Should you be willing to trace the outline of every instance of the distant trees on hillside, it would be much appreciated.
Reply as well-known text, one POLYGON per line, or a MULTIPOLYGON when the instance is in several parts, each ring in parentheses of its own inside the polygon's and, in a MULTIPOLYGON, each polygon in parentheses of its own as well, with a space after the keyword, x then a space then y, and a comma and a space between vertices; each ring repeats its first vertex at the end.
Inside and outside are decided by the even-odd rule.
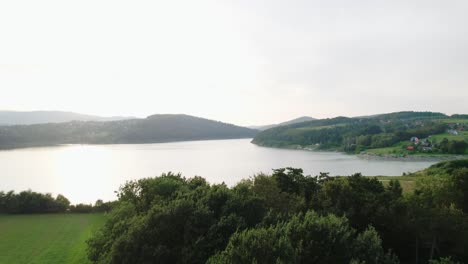
MULTIPOLYGON (((365 118, 350 118, 340 117, 329 119, 316 120, 285 126, 273 128, 259 133, 252 142, 263 146, 282 147, 295 146, 310 147, 324 150, 333 149, 353 153, 357 153, 369 149, 389 147, 401 142, 405 141, 409 143, 410 138, 416 138, 425 139, 432 135, 444 133, 449 130, 450 118, 442 114, 438 113, 424 112, 420 113, 414 112, 401 112, 365 118), (440 121, 444 118, 444 122, 440 121)), ((459 154, 464 154, 468 146, 467 138, 464 140, 447 140, 447 142, 442 142, 440 147, 435 144, 428 148, 432 153, 459 154)), ((464 129, 463 125, 460 126, 464 129)))

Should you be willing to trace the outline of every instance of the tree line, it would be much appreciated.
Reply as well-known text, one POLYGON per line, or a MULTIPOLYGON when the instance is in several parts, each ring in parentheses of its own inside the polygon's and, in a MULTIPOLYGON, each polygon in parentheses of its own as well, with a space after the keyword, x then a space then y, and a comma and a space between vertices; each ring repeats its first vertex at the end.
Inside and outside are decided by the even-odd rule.
POLYGON ((88 257, 94 263, 311 263, 453 263, 468 261, 468 160, 439 163, 426 170, 425 177, 419 177, 414 191, 404 193, 399 181, 393 180, 384 184, 379 180, 357 174, 347 177, 329 177, 326 172, 316 176, 304 176, 302 169, 290 168, 275 169, 271 175, 259 174, 230 188, 224 184, 209 184, 203 177, 185 178, 178 174, 168 173, 155 178, 148 178, 128 182, 119 189, 117 202, 104 226, 88 242, 88 257))
POLYGON ((54 198, 50 193, 43 194, 29 190, 16 193, 13 191, 6 192, 0 191, 0 214, 26 214, 49 213, 66 213, 64 212, 81 213, 104 212, 110 211, 115 202, 104 202, 101 200, 97 200, 95 204, 83 204, 71 205, 70 201, 64 196, 60 194, 54 198))

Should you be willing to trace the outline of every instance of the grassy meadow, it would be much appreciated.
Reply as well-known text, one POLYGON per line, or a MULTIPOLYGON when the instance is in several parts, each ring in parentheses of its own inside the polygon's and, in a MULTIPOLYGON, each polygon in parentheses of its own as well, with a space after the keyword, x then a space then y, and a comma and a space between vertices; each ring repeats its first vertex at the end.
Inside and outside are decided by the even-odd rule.
MULTIPOLYGON (((371 153, 379 155, 393 154, 394 155, 408 155, 441 156, 448 155, 446 154, 432 153, 418 152, 406 150, 405 147, 411 144, 410 140, 406 140, 395 144, 392 146, 380 148, 368 149, 366 151, 367 153, 371 153)), ((458 135, 454 135, 447 133, 443 133, 430 136, 431 141, 435 141, 440 142, 445 138, 451 141, 455 140, 462 141, 468 141, 468 131, 460 131, 458 135)), ((468 155, 468 150, 466 150, 465 155, 468 155)))
POLYGON ((390 180, 397 180, 399 181, 404 193, 408 193, 413 192, 413 191, 416 186, 416 181, 425 176, 377 176, 376 178, 380 181, 386 186, 389 184, 390 180))
POLYGON ((42 214, 38 215, 0 215, 0 264, 8 264, 13 263, 17 264, 26 263, 34 264, 45 263, 51 264, 56 263, 88 263, 86 253, 86 245, 85 241, 90 237, 93 231, 102 226, 105 220, 105 214, 42 214))

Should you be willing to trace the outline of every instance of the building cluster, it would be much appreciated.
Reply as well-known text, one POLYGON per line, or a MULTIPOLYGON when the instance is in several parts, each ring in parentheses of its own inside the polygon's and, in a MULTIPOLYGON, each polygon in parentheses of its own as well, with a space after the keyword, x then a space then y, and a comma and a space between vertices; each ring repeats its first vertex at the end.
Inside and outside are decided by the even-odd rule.
POLYGON ((433 149, 433 145, 431 141, 430 140, 430 135, 428 138, 420 139, 419 138, 414 136, 410 138, 411 145, 406 146, 406 149, 410 151, 413 151, 417 149, 418 148, 422 151, 426 152, 434 150, 433 149))
POLYGON ((453 123, 448 125, 447 133, 448 133, 452 135, 458 135, 462 133, 466 129, 465 126, 467 124, 459 123, 453 123))

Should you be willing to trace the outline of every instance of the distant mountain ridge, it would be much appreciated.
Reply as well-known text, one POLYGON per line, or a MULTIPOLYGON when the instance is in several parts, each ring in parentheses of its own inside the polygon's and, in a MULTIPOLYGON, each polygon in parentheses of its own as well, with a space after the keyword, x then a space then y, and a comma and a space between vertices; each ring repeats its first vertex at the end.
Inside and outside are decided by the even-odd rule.
POLYGON ((123 117, 119 116, 111 117, 103 117, 99 116, 82 114, 78 113, 62 111, 0 111, 0 125, 28 125, 33 124, 56 123, 61 123, 73 121, 113 121, 131 119, 135 119, 135 117, 123 117))
POLYGON ((261 131, 276 127, 299 123, 304 122, 315 120, 317 119, 307 116, 303 116, 298 118, 297 118, 287 121, 277 124, 266 125, 260 126, 249 126, 249 128, 254 129, 260 130, 261 131))
POLYGON ((39 146, 47 146, 65 144, 126 144, 153 143, 196 140, 251 138, 253 138, 259 131, 251 129, 221 122, 182 114, 160 114, 150 116, 144 119, 134 119, 115 121, 100 122, 94 121, 75 121, 63 123, 56 123, 25 125, 0 126, 0 149, 39 146))

